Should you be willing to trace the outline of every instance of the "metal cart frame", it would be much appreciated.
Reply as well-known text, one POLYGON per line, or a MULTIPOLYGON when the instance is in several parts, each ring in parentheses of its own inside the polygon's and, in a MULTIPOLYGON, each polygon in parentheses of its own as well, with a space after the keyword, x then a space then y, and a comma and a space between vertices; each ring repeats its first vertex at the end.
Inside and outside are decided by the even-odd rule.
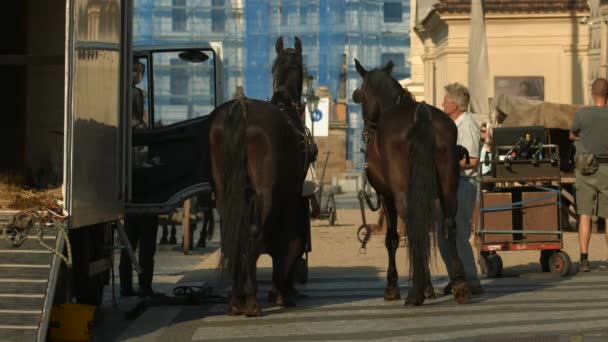
MULTIPOLYGON (((563 251, 562 218, 560 210, 562 204, 561 197, 561 175, 559 169, 559 158, 550 157, 545 159, 508 161, 500 160, 487 160, 479 162, 479 174, 481 175, 482 164, 494 166, 495 176, 480 176, 478 189, 478 206, 475 244, 480 253, 479 261, 481 272, 490 277, 497 277, 501 275, 503 266, 501 257, 496 252, 501 251, 540 250, 540 263, 544 272, 552 272, 564 276, 570 274, 571 262, 570 257, 563 251), (557 206, 557 230, 514 229, 516 225, 512 223, 512 229, 493 229, 486 225, 484 214, 503 211, 524 211, 528 208, 547 206, 557 206), (522 193, 524 189, 548 192, 550 195, 499 205, 485 206, 484 199, 484 194, 491 193, 507 193, 512 195, 518 191, 522 193), (529 241, 527 237, 540 234, 545 235, 554 235, 558 238, 553 241, 529 241), (505 235, 504 241, 487 241, 486 235, 491 233, 495 240, 497 235, 505 235), (506 175, 507 171, 497 175, 496 171, 499 166, 503 170, 519 170, 511 175, 506 175), (543 168, 540 164, 550 164, 544 167, 549 170, 543 177, 543 168), (551 203, 538 203, 554 197, 555 201, 551 203), (484 186, 490 185, 494 188, 490 191, 484 190, 484 186), (511 239, 506 238, 507 235, 512 235, 511 239), (530 167, 539 169, 529 169, 530 167)), ((558 156, 558 145, 542 145, 549 153, 544 156, 558 156)))

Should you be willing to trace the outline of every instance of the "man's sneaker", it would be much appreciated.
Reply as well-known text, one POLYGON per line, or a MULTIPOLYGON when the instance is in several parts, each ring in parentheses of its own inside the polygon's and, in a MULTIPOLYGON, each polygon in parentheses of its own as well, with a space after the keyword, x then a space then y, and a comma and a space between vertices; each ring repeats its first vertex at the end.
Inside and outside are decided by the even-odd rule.
MULTIPOLYGON (((470 286, 471 292, 473 295, 477 295, 482 294, 485 292, 481 286, 482 285, 477 285, 479 286, 470 286)), ((453 290, 452 287, 452 282, 450 282, 444 287, 443 291, 444 295, 451 295, 453 290)))
POLYGON ((590 272, 591 270, 590 265, 588 260, 581 260, 579 263, 578 272, 590 272))

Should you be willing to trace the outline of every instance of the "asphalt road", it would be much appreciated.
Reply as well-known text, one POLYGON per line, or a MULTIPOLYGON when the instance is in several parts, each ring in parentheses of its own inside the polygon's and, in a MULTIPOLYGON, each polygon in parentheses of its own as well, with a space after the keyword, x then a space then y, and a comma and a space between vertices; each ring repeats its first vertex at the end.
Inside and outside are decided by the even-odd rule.
MULTIPOLYGON (((263 318, 230 317, 226 315, 227 304, 213 303, 190 305, 175 302, 160 306, 151 306, 128 321, 124 315, 142 301, 117 297, 117 307, 113 307, 110 286, 106 290, 105 305, 97 312, 92 341, 409 341, 608 341, 608 271, 598 269, 594 272, 562 278, 553 274, 537 272, 538 265, 525 258, 536 258, 536 254, 505 253, 505 278, 481 279, 486 293, 475 297, 472 304, 457 305, 449 295, 428 301, 422 307, 403 307, 403 301, 387 302, 382 299, 385 282, 383 278, 386 261, 382 238, 373 237, 366 256, 358 255, 354 234, 359 217, 357 211, 341 208, 358 208, 355 194, 338 195, 338 225, 332 228, 324 222, 314 220, 313 247, 310 262, 311 279, 298 289, 308 297, 300 299, 296 308, 283 309, 267 303, 265 299, 269 287, 270 271, 268 259, 260 259, 258 275, 260 282, 259 299, 263 306, 263 318)), ((178 248, 164 247, 157 253, 154 285, 156 289, 170 295, 177 285, 213 286, 214 294, 225 295, 229 289, 227 282, 221 281, 215 270, 218 242, 215 238, 206 249, 196 248, 191 255, 184 256, 178 248)), ((433 280, 437 292, 448 282, 443 271, 437 270, 433 280)), ((406 296, 408 285, 407 270, 400 269, 401 296, 406 296)), ((592 239, 592 246, 604 246, 603 236, 595 234, 592 239)), ((605 258, 605 248, 593 256, 605 258)), ((575 245, 575 236, 569 236, 569 245, 575 245)), ((594 266, 606 266, 601 262, 595 261, 594 266)), ((575 259, 571 246, 570 255, 575 259)))

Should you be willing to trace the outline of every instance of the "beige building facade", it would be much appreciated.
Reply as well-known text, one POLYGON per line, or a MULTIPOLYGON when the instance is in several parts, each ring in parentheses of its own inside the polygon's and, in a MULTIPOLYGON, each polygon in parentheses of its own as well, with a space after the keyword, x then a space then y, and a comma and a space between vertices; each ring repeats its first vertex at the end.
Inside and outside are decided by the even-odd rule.
MULTIPOLYGON (((502 78, 529 77, 538 80, 542 84, 540 96, 544 101, 573 104, 584 104, 589 102, 587 89, 594 76, 594 71, 601 62, 594 62, 591 57, 599 52, 599 48, 593 49, 590 43, 592 32, 589 25, 590 5, 587 1, 555 0, 550 1, 540 0, 485 0, 485 19, 489 64, 489 96, 494 97, 500 88, 497 84, 502 78)), ((418 1, 424 8, 416 10, 416 17, 412 21, 412 53, 412 80, 422 72, 424 100, 439 107, 443 99, 443 88, 447 83, 458 82, 468 85, 468 68, 470 21, 470 0, 444 0, 440 1, 418 1), (414 48, 417 39, 422 43, 422 47, 414 48)), ((606 33, 606 26, 602 25, 602 33, 606 33)), ((602 57, 605 61, 605 52, 601 51, 602 57)))

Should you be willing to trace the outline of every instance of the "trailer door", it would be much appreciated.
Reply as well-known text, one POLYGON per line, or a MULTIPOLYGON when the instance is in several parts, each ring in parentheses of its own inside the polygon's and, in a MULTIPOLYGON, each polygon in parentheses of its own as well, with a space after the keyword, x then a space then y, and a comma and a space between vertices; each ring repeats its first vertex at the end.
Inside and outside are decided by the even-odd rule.
POLYGON ((122 179, 122 148, 123 140, 120 133, 121 93, 121 38, 123 38, 123 17, 126 0, 70 0, 69 12, 67 23, 66 66, 65 147, 65 166, 64 170, 66 208, 72 217, 71 226, 74 228, 117 219, 122 213, 124 205, 122 179))

